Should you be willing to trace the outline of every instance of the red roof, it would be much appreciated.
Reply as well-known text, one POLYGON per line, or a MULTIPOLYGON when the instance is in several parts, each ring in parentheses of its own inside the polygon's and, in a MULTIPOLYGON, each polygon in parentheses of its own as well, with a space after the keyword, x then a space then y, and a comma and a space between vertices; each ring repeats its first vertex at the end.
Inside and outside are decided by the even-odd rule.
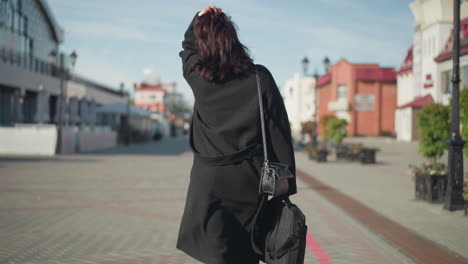
POLYGON ((405 108, 409 107, 416 108, 420 108, 429 104, 435 103, 431 95, 429 93, 429 95, 417 97, 412 100, 412 101, 408 103, 398 107, 399 108, 405 108))
POLYGON ((320 76, 318 80, 317 81, 316 86, 319 87, 328 83, 331 82, 331 71, 330 71, 324 75, 320 76))
POLYGON ((394 69, 392 68, 360 68, 356 69, 356 78, 357 80, 366 81, 381 81, 396 82, 396 74, 394 69))
POLYGON ((398 72, 398 74, 403 73, 408 71, 412 71, 413 61, 413 45, 411 45, 411 46, 407 52, 407 54, 403 62, 400 67, 400 69, 398 72))
MULTIPOLYGON (((440 62, 448 60, 452 58, 453 44, 453 28, 449 37, 445 44, 443 49, 439 54, 434 60, 437 62, 440 62)), ((461 40, 468 38, 468 18, 464 18, 460 23, 460 36, 461 40)), ((468 54, 468 45, 463 43, 460 47, 460 55, 463 55, 468 54)))

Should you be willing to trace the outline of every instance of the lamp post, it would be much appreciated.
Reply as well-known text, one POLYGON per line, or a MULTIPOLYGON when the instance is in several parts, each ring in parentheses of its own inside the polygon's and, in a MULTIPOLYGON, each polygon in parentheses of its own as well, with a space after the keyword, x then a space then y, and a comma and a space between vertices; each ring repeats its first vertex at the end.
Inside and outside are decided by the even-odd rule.
POLYGON ((448 177, 445 201, 444 208, 451 211, 463 208, 464 204, 462 195, 463 193, 463 147, 465 142, 461 138, 460 134, 459 99, 459 84, 460 80, 459 73, 460 37, 460 0, 454 0, 454 6, 453 51, 452 60, 453 58, 452 81, 452 94, 451 98, 452 102, 451 117, 450 136, 447 142, 449 147, 448 156, 448 177))
MULTIPOLYGON (((314 91, 314 109, 313 120, 314 124, 312 134, 312 144, 313 146, 317 146, 318 143, 317 138, 317 88, 315 84, 314 91)), ((302 61, 302 64, 304 72, 304 77, 307 76, 307 72, 309 64, 309 61, 307 57, 304 57, 302 61)), ((317 79, 318 73, 315 73, 313 76, 315 79, 316 81, 317 79)))
MULTIPOLYGON (((59 70, 58 74, 60 79, 60 92, 58 101, 59 105, 58 110, 58 121, 57 138, 56 153, 61 153, 62 145, 62 141, 63 119, 63 111, 65 104, 64 100, 65 98, 64 83, 66 79, 69 79, 68 71, 66 70, 64 65, 65 63, 65 54, 60 52, 59 59, 59 70)), ((73 69, 76 63, 78 55, 74 50, 69 56, 72 68, 73 69)), ((57 55, 55 51, 50 52, 50 56, 54 57, 57 55)))
POLYGON ((330 64, 330 61, 328 57, 326 56, 323 61, 324 66, 325 70, 325 73, 328 73, 330 64))
POLYGON ((129 90, 128 92, 125 88, 125 85, 122 81, 120 84, 120 91, 124 93, 126 101, 126 117, 127 115, 124 131, 125 131, 124 140, 124 144, 129 147, 130 141, 130 97, 129 90))
POLYGON ((314 91, 314 123, 315 121, 314 129, 313 140, 314 146, 317 146, 318 144, 317 135, 318 137, 318 89, 317 82, 320 76, 317 70, 315 70, 314 75, 313 75, 315 80, 314 91))

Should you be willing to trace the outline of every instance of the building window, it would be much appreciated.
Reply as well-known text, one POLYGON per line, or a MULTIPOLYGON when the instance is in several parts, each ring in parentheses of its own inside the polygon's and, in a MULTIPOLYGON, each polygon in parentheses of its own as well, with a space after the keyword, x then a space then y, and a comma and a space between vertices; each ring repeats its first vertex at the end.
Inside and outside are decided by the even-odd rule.
POLYGON ((337 95, 338 99, 343 98, 347 99, 347 86, 342 84, 338 86, 338 93, 337 95))
POLYGON ((463 73, 463 88, 466 89, 468 88, 468 65, 464 65, 462 69, 463 73))
POLYGON ((446 71, 442 72, 441 79, 441 87, 443 94, 450 94, 452 90, 451 74, 451 70, 446 71))

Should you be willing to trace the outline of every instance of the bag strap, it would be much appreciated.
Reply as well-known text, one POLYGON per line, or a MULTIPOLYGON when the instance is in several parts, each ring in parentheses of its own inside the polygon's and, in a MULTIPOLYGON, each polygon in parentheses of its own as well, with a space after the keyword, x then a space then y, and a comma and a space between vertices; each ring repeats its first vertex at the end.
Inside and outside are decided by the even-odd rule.
MULTIPOLYGON (((256 83, 258 95, 260 113, 261 127, 263 147, 264 159, 264 163, 268 164, 268 159, 267 152, 265 127, 264 120, 263 103, 261 87, 261 83, 256 64, 255 66, 254 64, 256 76, 256 83)), ((263 251, 256 243, 254 237, 255 229, 258 218, 263 207, 265 203, 268 199, 266 194, 262 194, 261 200, 254 215, 251 223, 250 238, 252 247, 255 253, 259 255, 264 255, 263 251)))
POLYGON ((256 242, 255 241, 254 236, 256 224, 257 221, 264 204, 268 199, 266 194, 263 194, 261 200, 260 204, 259 204, 257 209, 255 213, 251 223, 250 238, 252 248, 256 254, 261 255, 261 256, 264 255, 264 252, 262 248, 258 246, 256 242))
POLYGON ((264 112, 262 94, 261 87, 261 83, 257 68, 255 65, 256 76, 257 88, 258 92, 258 96, 260 111, 261 126, 262 134, 263 149, 264 155, 264 163, 268 163, 267 149, 266 134, 265 129, 264 112))

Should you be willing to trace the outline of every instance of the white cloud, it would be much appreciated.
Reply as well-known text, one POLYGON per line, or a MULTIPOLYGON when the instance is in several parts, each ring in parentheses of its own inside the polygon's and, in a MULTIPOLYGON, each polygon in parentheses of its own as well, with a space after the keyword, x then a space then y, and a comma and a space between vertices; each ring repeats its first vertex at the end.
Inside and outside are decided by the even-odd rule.
POLYGON ((132 26, 121 24, 117 24, 94 22, 72 21, 66 23, 66 27, 67 31, 74 35, 80 35, 88 37, 95 37, 108 39, 109 38, 125 39, 129 40, 138 41, 143 41, 157 43, 167 43, 171 41, 165 37, 161 37, 161 34, 156 34, 148 32, 140 28, 132 26))

